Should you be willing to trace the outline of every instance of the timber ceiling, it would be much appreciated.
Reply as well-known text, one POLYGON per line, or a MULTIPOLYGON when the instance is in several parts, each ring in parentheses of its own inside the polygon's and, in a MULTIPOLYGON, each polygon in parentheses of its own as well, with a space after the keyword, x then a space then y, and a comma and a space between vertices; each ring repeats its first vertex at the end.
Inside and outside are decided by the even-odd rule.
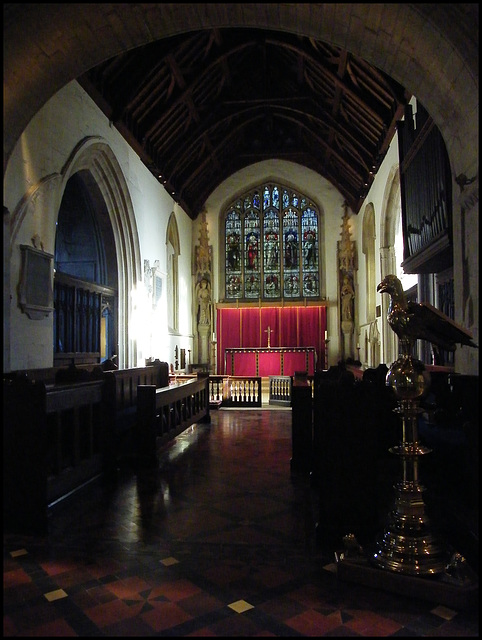
POLYGON ((410 96, 398 83, 360 58, 336 47, 313 39, 275 31, 227 28, 192 32, 132 49, 93 68, 77 80, 133 148, 153 174, 194 221, 211 192, 231 174, 253 163, 268 159, 285 159, 301 164, 322 175, 338 189, 354 213, 358 213, 396 130, 396 122, 401 119, 410 96))

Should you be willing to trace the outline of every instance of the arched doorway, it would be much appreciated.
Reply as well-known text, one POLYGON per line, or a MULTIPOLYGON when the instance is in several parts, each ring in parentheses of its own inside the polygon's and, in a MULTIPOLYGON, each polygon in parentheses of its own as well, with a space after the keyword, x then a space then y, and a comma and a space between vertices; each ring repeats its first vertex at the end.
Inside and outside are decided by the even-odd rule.
MULTIPOLYGON (((63 274, 55 276, 56 283, 71 278, 79 278, 82 284, 76 283, 85 292, 85 283, 89 283, 88 290, 99 293, 99 328, 91 329, 99 333, 99 361, 101 352, 100 345, 104 345, 106 357, 118 355, 116 362, 120 368, 136 366, 138 360, 136 339, 130 326, 133 305, 132 294, 142 277, 139 240, 132 202, 123 173, 110 147, 101 138, 91 137, 85 139, 77 146, 67 164, 63 177, 63 189, 57 224, 63 230, 57 254, 57 239, 55 260, 60 262, 59 272, 63 274), (70 254, 80 262, 79 255, 83 258, 82 265, 69 264, 67 246, 70 240, 70 254), (83 209, 81 222, 77 221, 78 207, 83 209), (89 253, 83 246, 84 242, 90 246, 89 253), (75 235, 69 226, 77 229, 75 235)), ((91 305, 90 314, 94 314, 95 304, 85 293, 81 306, 91 305)), ((87 356, 88 363, 96 359, 91 356, 87 356)), ((87 334, 81 340, 89 340, 87 334)))
POLYGON ((117 320, 118 294, 117 264, 113 232, 105 202, 95 181, 89 171, 83 170, 74 174, 69 178, 64 191, 57 221, 54 265, 55 269, 54 290, 54 365, 59 366, 69 363, 99 363, 109 359, 118 360, 118 324, 117 320))

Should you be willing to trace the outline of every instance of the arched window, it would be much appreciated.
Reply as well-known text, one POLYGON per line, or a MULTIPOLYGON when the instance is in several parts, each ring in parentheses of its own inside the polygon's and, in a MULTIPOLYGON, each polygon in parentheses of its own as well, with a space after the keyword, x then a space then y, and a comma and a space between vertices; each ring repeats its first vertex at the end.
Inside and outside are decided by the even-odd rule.
POLYGON ((225 300, 255 300, 300 299, 305 298, 316 299, 320 297, 319 222, 318 208, 304 195, 288 187, 278 184, 271 183, 261 185, 245 193, 229 205, 224 213, 225 249, 225 300))
POLYGON ((168 327, 171 332, 177 332, 179 327, 179 304, 178 281, 178 259, 180 252, 180 245, 178 228, 176 219, 174 213, 171 213, 167 228, 166 249, 167 286, 168 314, 168 327))
POLYGON ((366 274, 365 278, 366 296, 366 315, 367 323, 374 322, 376 315, 376 287, 377 285, 375 275, 375 214, 373 204, 369 203, 364 211, 363 224, 362 249, 365 256, 365 262, 366 274))

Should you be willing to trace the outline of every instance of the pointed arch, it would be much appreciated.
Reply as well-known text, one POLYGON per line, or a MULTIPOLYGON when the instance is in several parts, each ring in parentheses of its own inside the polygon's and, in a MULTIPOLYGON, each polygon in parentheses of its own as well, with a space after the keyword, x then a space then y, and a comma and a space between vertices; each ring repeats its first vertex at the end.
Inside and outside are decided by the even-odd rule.
POLYGON ((111 148, 101 137, 94 136, 83 139, 74 150, 62 171, 62 182, 58 200, 59 204, 68 181, 76 173, 84 171, 89 172, 97 185, 106 207, 113 232, 117 262, 118 302, 118 363, 120 368, 137 366, 137 353, 135 336, 129 334, 129 319, 132 313, 131 293, 142 276, 139 241, 134 211, 127 184, 120 166, 111 148))
MULTIPOLYGON (((381 279, 391 273, 396 274, 397 270, 395 250, 395 240, 397 224, 401 214, 401 204, 399 168, 397 164, 391 168, 387 180, 383 202, 383 207, 380 222, 380 265, 381 279)), ((381 296, 382 362, 391 363, 398 357, 398 346, 395 334, 390 328, 387 321, 387 314, 389 301, 388 296, 381 296)))
POLYGON ((179 285, 178 262, 180 251, 179 231, 174 211, 170 214, 166 234, 166 261, 167 281, 168 327, 171 332, 178 332, 179 326, 179 285))
POLYGON ((375 213, 373 204, 369 203, 365 208, 363 217, 362 236, 362 250, 365 257, 365 274, 366 296, 366 319, 368 323, 374 322, 376 314, 376 285, 375 242, 376 235, 375 226, 375 213))
POLYGON ((270 301, 283 299, 289 301, 304 299, 319 300, 324 289, 321 270, 320 243, 320 207, 298 188, 275 180, 264 180, 240 194, 225 207, 221 215, 222 224, 223 262, 224 295, 227 301, 270 301))

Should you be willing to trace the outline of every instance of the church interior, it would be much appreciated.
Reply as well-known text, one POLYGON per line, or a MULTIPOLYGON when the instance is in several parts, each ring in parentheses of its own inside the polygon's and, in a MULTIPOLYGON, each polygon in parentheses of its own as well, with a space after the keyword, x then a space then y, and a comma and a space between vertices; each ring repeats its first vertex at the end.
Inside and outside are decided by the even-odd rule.
POLYGON ((6 4, 4 11, 4 635, 421 636, 478 636, 478 27, 478 5, 378 4, 6 4))

